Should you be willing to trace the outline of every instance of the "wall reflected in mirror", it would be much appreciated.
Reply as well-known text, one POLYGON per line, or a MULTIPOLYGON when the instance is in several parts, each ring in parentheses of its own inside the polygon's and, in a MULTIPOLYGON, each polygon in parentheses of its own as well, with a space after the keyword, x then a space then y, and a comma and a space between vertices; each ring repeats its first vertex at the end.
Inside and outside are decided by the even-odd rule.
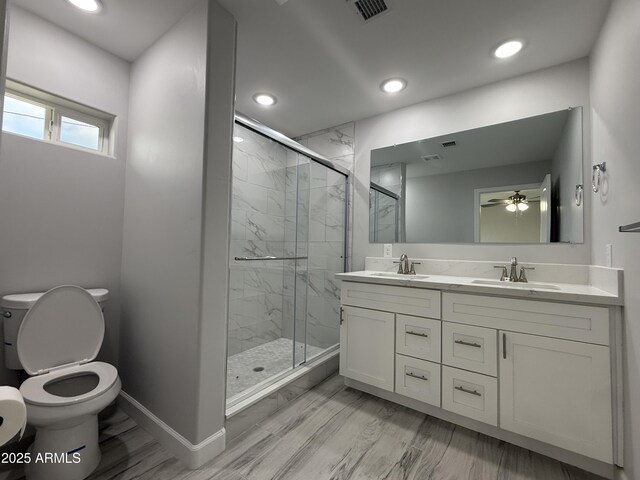
POLYGON ((371 243, 583 243, 583 207, 576 192, 583 183, 582 106, 569 109, 489 126, 377 149, 371 151, 369 235, 371 243))

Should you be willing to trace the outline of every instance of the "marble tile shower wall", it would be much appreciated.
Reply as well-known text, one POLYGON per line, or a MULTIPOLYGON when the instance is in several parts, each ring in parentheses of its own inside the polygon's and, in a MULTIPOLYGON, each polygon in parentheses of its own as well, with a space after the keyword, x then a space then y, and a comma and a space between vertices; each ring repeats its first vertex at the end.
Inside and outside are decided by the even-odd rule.
POLYGON ((404 236, 403 207, 406 196, 405 192, 406 186, 406 164, 391 164, 372 167, 370 181, 375 183, 398 195, 398 201, 381 193, 377 193, 377 209, 370 208, 370 241, 377 243, 396 243, 402 241, 404 236))
POLYGON ((234 262, 234 256, 283 256, 285 252, 285 216, 287 152, 284 147, 237 124, 234 135, 243 138, 243 142, 234 144, 233 163, 232 208, 232 220, 230 254, 230 290, 228 352, 230 356, 282 337, 284 283, 282 262, 234 262))
MULTIPOLYGON (((339 342, 339 307, 340 288, 339 281, 334 278, 334 273, 344 271, 344 242, 346 225, 344 221, 346 190, 344 176, 315 162, 310 163, 310 175, 308 246, 309 251, 306 308, 306 338, 310 344, 324 348, 331 346, 339 342)), ((354 159, 355 123, 349 123, 302 136, 296 139, 299 143, 353 172, 354 159)))
MULTIPOLYGON (((235 135, 245 140, 234 145, 233 166, 233 182, 228 349, 229 356, 283 337, 324 348, 339 342, 339 284, 333 273, 343 271, 344 219, 346 188, 343 176, 269 139, 236 124, 235 135), (309 256, 308 260, 277 262, 234 262, 234 256, 264 256, 309 256)), ((347 169, 353 170, 354 154, 354 124, 352 123, 303 136, 297 141, 347 169)), ((299 362, 305 358, 295 358, 299 362)))

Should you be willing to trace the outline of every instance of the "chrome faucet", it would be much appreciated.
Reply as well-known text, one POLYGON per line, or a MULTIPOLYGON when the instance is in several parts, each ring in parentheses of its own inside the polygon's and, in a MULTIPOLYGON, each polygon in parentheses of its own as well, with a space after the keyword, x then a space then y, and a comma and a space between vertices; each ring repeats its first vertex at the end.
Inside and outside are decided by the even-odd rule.
POLYGON ((399 265, 397 274, 408 274, 409 272, 409 260, 407 255, 403 253, 400 257, 399 261, 394 261, 394 263, 398 263, 399 265))
POLYGON ((518 262, 516 257, 511 257, 511 261, 509 280, 511 282, 518 282, 517 269, 518 262))
POLYGON ((412 275, 416 275, 415 269, 415 265, 422 264, 419 262, 410 262, 408 256, 405 254, 401 254, 399 261, 393 261, 399 265, 397 273, 399 274, 412 275))
POLYGON ((521 266, 520 270, 520 274, 518 276, 517 270, 518 262, 516 257, 511 257, 510 266, 510 270, 508 273, 507 267, 502 265, 500 266, 494 266, 494 268, 498 268, 502 270, 500 281, 518 282, 527 283, 526 270, 534 270, 534 267, 527 267, 521 266))

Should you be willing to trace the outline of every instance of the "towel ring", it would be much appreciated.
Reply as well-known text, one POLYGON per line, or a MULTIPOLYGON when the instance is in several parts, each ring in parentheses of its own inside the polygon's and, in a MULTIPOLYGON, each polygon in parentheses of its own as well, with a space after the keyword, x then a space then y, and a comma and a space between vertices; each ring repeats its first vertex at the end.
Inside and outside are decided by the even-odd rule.
POLYGON ((575 202, 576 206, 580 207, 583 201, 583 185, 581 184, 577 184, 575 190, 575 202))
POLYGON ((599 164, 593 165, 592 170, 592 186, 593 192, 597 193, 599 191, 601 184, 601 179, 602 173, 606 172, 606 161, 599 164))

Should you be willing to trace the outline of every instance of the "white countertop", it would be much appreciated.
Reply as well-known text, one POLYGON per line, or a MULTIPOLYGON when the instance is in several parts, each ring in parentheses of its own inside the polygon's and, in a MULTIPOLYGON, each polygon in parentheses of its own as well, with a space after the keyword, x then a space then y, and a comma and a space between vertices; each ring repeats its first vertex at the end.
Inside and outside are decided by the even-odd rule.
POLYGON ((353 272, 335 274, 338 279, 349 281, 420 288, 428 288, 449 291, 469 293, 477 293, 500 296, 505 296, 529 299, 551 300, 604 305, 623 305, 623 297, 618 293, 614 293, 597 288, 591 285, 563 283, 546 283, 556 289, 544 289, 545 283, 541 282, 522 283, 498 282, 498 285, 491 285, 473 282, 492 282, 488 278, 442 275, 432 275, 420 272, 415 278, 410 275, 395 275, 387 272, 373 271, 358 271, 353 272), (377 276, 381 274, 386 276, 377 276))

